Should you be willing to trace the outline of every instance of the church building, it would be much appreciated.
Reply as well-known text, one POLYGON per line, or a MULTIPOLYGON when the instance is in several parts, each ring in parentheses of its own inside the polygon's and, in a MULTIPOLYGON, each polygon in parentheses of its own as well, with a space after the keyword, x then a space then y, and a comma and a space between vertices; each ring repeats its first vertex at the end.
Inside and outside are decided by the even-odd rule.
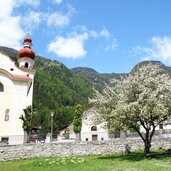
POLYGON ((35 61, 35 53, 31 48, 32 44, 32 40, 29 36, 24 39, 24 48, 19 51, 18 60, 18 64, 16 64, 16 62, 11 60, 9 56, 2 54, 0 54, 0 142, 4 142, 9 144, 10 145, 19 144, 23 144, 24 138, 24 132, 22 126, 22 122, 19 118, 23 113, 24 115, 23 108, 24 110, 27 106, 32 105, 33 93, 33 87, 35 71, 33 68, 35 61))

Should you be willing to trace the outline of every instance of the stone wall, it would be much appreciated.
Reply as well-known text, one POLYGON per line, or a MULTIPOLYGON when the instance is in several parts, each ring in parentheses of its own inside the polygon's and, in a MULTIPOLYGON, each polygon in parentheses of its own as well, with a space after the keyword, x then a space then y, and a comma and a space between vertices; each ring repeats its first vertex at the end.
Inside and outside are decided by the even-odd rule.
MULTIPOLYGON (((124 152, 125 150, 125 144, 128 144, 131 148, 132 151, 140 149, 143 149, 143 143, 141 139, 127 139, 125 140, 113 140, 109 141, 93 142, 76 142, 56 143, 44 144, 28 145, 8 146, 4 147, 0 147, 0 161, 5 160, 17 159, 24 158, 37 157, 58 156, 84 155, 105 154, 109 154, 117 152, 124 152)), ((160 148, 167 149, 171 148, 171 138, 166 138, 164 139, 154 139, 152 143, 152 149, 158 149, 160 148)))

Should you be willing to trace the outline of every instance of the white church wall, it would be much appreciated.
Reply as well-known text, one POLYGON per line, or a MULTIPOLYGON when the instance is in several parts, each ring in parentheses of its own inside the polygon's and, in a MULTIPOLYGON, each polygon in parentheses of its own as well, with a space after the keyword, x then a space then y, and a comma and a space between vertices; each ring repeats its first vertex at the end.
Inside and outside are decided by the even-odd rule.
POLYGON ((1 122, 0 129, 0 136, 5 138, 9 138, 9 141, 8 141, 10 145, 15 144, 21 144, 23 143, 23 139, 24 133, 22 127, 22 123, 20 119, 18 118, 23 114, 23 110, 21 109, 24 109, 26 104, 24 100, 26 96, 25 94, 27 87, 27 82, 18 82, 18 83, 13 81, 6 75, 2 73, 0 75, 0 80, 4 87, 4 92, 0 92, 0 105, 1 103, 0 112, 0 124, 1 122), (9 110, 8 116, 9 118, 9 120, 5 120, 6 111, 9 110))
MULTIPOLYGON (((14 61, 11 60, 8 56, 1 54, 0 55, 0 80, 1 84, 3 84, 4 88, 4 92, 0 92, 0 105, 1 103, 0 112, 0 140, 2 140, 2 138, 8 138, 8 142, 10 145, 17 144, 23 144, 24 136, 24 132, 22 126, 22 122, 19 118, 23 113, 24 115, 23 109, 30 105, 32 105, 33 83, 33 81, 31 85, 31 80, 32 82, 34 77, 35 71, 33 70, 27 70, 25 71, 20 69, 16 66, 14 61), (9 120, 5 122, 5 115, 7 110, 9 110, 8 115, 9 113, 9 120), (22 78, 14 79, 12 77, 16 75, 22 78), (28 73, 29 75, 28 79, 24 79, 21 77, 27 77, 28 73), (29 79, 30 76, 30 81, 29 79), (28 92, 29 89, 29 94, 28 92)), ((34 64, 34 61, 31 62, 34 64)))
POLYGON ((12 130, 12 119, 13 115, 12 115, 14 111, 13 112, 13 108, 14 92, 14 85, 13 83, 5 74, 1 73, 0 76, 0 82, 3 84, 4 88, 4 92, 0 92, 0 105, 1 103, 0 112, 0 135, 6 135, 11 134, 12 130), (5 116, 6 110, 9 110, 9 120, 7 121, 5 121, 5 116))

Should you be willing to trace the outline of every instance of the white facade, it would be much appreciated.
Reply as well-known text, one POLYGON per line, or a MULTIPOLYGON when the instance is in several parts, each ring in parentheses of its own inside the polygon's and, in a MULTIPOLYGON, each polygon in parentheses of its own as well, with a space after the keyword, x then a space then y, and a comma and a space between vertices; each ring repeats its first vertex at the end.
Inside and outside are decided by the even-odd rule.
MULTIPOLYGON (((92 108, 89 109, 83 113, 82 121, 81 136, 81 141, 98 141, 109 140, 109 136, 108 131, 106 127, 104 122, 100 124, 95 125, 93 121, 93 117, 95 116, 95 112, 97 112, 92 108)), ((70 125, 62 129, 57 136, 57 140, 60 142, 64 142, 73 141, 76 139, 76 135, 73 130, 73 124, 70 124, 70 125), (67 140, 66 138, 66 133, 68 136, 67 140)))
POLYGON ((109 140, 108 130, 107 129, 104 122, 100 124, 96 125, 95 125, 93 121, 93 117, 95 116, 95 110, 92 109, 94 108, 90 108, 90 109, 84 112, 83 115, 82 123, 81 136, 81 140, 84 141, 98 141, 109 140))
MULTIPOLYGON (((5 55, 1 54, 0 55, 0 88, 1 86, 0 95, 0 142, 4 139, 6 139, 10 145, 17 144, 23 144, 24 136, 24 132, 22 126, 22 122, 19 118, 23 113, 23 109, 27 107, 28 105, 32 105, 33 86, 33 82, 35 71, 31 68, 20 68, 15 65, 15 62, 10 59, 11 58, 5 55)), ((30 63, 28 64, 33 66, 34 62, 31 59, 26 62, 30 63)), ((24 62, 24 58, 20 61, 24 62)), ((20 62, 19 60, 19 65, 21 65, 20 62)))

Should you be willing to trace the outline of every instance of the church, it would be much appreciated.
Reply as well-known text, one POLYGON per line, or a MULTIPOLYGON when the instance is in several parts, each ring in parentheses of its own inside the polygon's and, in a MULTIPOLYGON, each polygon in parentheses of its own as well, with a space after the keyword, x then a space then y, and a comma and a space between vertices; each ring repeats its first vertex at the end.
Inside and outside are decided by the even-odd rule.
POLYGON ((19 144, 23 144, 24 138, 24 132, 22 126, 22 121, 18 118, 24 113, 23 111, 27 106, 32 105, 33 93, 33 87, 35 71, 33 68, 35 61, 35 52, 31 48, 32 44, 32 40, 28 35, 24 40, 23 45, 25 46, 20 50, 18 55, 18 59, 17 63, 11 60, 9 56, 0 53, 0 142, 4 142, 10 145, 19 144))

